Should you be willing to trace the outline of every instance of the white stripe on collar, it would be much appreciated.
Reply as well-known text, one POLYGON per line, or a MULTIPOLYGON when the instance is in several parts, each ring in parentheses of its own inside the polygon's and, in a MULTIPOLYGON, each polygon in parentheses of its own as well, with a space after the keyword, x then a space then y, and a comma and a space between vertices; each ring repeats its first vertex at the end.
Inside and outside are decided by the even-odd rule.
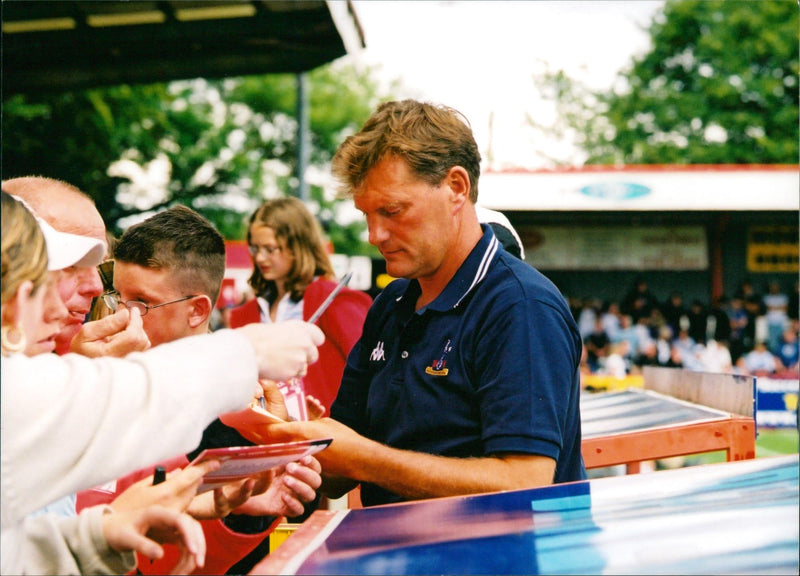
POLYGON ((499 246, 499 242, 493 234, 490 242, 483 256, 472 282, 470 286, 456 303, 453 308, 456 308, 466 296, 477 284, 481 282, 488 272, 489 266, 497 251, 499 246))

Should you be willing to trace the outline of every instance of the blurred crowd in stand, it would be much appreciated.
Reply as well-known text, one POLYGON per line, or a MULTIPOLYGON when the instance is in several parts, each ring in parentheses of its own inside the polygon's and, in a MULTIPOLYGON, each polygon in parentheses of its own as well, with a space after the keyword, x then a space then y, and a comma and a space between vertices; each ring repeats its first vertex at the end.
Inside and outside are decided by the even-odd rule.
POLYGON ((695 300, 687 303, 679 290, 674 290, 664 301, 660 301, 649 288, 646 281, 639 278, 619 300, 602 302, 591 298, 570 298, 570 305, 584 341, 583 371, 588 374, 604 374, 622 378, 627 375, 640 373, 643 366, 679 367, 695 371, 737 373, 784 378, 798 378, 798 281, 789 289, 774 281, 767 283, 763 292, 758 292, 750 280, 742 281, 733 296, 723 296, 710 304, 695 300))

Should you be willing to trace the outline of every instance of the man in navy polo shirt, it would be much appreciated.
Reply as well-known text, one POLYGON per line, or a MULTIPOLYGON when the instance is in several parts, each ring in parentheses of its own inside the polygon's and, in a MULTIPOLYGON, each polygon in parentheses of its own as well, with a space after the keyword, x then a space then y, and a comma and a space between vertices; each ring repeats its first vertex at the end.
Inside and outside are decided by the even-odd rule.
POLYGON ((504 250, 488 225, 481 225, 476 214, 480 155, 468 124, 454 109, 408 100, 382 104, 359 132, 344 141, 333 160, 333 173, 367 220, 370 242, 382 252, 389 274, 397 278, 378 295, 366 318, 362 336, 352 351, 329 419, 272 426, 276 439, 333 437, 331 446, 319 454, 328 493, 334 497, 361 483, 363 505, 541 486, 586 478, 581 451, 578 369, 582 345, 579 332, 564 298, 550 281, 533 268, 504 250))

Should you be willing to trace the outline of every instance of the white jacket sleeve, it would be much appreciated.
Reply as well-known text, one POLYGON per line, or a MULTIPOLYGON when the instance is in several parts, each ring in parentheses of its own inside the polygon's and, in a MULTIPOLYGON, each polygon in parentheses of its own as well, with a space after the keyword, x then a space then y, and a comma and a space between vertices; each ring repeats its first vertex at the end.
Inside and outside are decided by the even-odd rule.
POLYGON ((21 542, 23 553, 21 554, 22 564, 17 566, 19 573, 30 574, 55 574, 59 575, 76 574, 124 574, 136 567, 136 558, 133 552, 118 552, 109 547, 103 535, 102 524, 102 516, 106 513, 112 513, 108 506, 97 506, 83 510, 80 515, 68 518, 61 518, 47 515, 25 520, 24 531, 25 537, 21 542))
POLYGON ((24 516, 65 495, 100 484, 196 447, 206 426, 221 413, 241 409, 251 401, 258 376, 256 359, 251 345, 243 335, 231 330, 222 330, 212 334, 186 338, 120 359, 110 358, 91 359, 72 354, 64 356, 46 355, 29 358, 19 355, 2 360, 2 432, 1 436, 2 518, 3 528, 20 521, 24 516))

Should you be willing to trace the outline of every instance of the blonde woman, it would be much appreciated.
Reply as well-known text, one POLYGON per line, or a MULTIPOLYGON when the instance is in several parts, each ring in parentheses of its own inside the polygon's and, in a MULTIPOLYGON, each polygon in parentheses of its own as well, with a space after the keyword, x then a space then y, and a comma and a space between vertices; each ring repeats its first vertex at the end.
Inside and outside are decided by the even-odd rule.
POLYGON ((48 262, 44 238, 34 218, 19 202, 3 192, 2 199, 2 326, 0 334, 0 342, 3 356, 25 351, 28 346, 27 336, 38 333, 44 309, 44 299, 47 292, 48 276, 48 262))
MULTIPOLYGON (((288 197, 265 201, 252 215, 249 221, 247 240, 254 267, 249 283, 257 297, 231 311, 229 325, 233 328, 252 323, 272 323, 295 319, 307 320, 335 287, 337 282, 318 224, 303 202, 296 198, 288 197)), ((348 354, 360 336, 364 319, 371 304, 371 297, 360 291, 344 288, 317 322, 327 339, 319 349, 320 361, 309 367, 307 375, 303 378, 306 393, 318 399, 328 409, 337 393, 348 354)))

